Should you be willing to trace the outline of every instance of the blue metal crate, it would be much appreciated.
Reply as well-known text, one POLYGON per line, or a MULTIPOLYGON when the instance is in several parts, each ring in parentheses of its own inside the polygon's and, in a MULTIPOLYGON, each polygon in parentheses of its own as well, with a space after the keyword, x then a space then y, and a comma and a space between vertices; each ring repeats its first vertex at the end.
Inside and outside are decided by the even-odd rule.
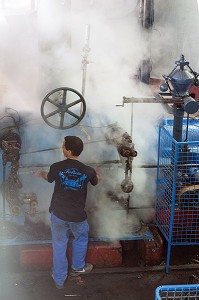
POLYGON ((157 287, 155 293, 155 300, 163 300, 170 299, 186 300, 198 300, 199 298, 199 284, 193 285, 195 284, 191 284, 189 285, 165 285, 157 287))

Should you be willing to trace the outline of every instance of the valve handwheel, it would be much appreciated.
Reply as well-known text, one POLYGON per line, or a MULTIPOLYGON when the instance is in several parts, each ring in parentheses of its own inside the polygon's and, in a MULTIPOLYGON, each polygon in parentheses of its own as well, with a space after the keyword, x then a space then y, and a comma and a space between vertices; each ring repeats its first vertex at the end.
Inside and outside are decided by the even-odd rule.
POLYGON ((81 94, 77 91, 71 88, 66 87, 62 87, 53 90, 45 96, 42 102, 41 107, 41 115, 44 121, 51 127, 58 129, 66 129, 71 128, 77 125, 83 118, 85 114, 86 110, 86 104, 85 100, 81 94))

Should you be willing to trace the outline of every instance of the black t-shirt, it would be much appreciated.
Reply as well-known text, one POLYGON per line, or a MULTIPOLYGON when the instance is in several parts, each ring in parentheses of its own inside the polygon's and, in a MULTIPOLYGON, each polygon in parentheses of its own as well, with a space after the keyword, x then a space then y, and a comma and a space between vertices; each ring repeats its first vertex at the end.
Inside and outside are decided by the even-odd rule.
POLYGON ((77 160, 68 159, 55 163, 50 166, 50 170, 48 174, 48 182, 53 183, 51 182, 55 181, 55 185, 53 193, 49 210, 50 212, 52 211, 59 218, 66 221, 76 222, 80 222, 84 221, 87 217, 85 210, 85 205, 87 193, 87 185, 89 182, 93 185, 97 185, 98 179, 96 173, 94 169, 84 164, 77 160))

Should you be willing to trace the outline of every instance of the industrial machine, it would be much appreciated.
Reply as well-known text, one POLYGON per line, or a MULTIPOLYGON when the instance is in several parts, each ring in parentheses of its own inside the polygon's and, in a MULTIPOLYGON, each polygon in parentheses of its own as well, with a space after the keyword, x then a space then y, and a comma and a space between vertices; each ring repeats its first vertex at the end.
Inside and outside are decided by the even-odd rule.
POLYGON ((20 206, 25 203, 30 205, 30 210, 34 213, 37 205, 37 198, 35 193, 26 193, 20 192, 23 186, 18 174, 19 167, 20 153, 21 146, 22 140, 19 131, 19 122, 20 124, 19 116, 17 112, 7 108, 5 112, 1 117, 0 122, 0 147, 2 151, 2 169, 3 175, 2 177, 3 181, 1 185, 1 192, 3 196, 3 217, 5 217, 5 206, 7 201, 12 215, 17 216, 20 214, 20 206), (8 169, 8 164, 10 164, 9 173, 10 174, 6 174, 8 169))
MULTIPOLYGON (((83 75, 81 93, 74 88, 62 85, 48 92, 41 102, 41 117, 34 122, 29 122, 33 119, 30 113, 25 124, 22 120, 24 112, 16 112, 7 108, 0 119, 0 147, 2 155, 2 182, 1 187, 2 203, 0 244, 6 244, 13 245, 23 243, 51 243, 49 225, 46 221, 47 209, 50 198, 52 185, 47 188, 45 184, 32 177, 35 169, 42 168, 48 170, 49 166, 56 160, 60 160, 62 153, 60 142, 65 135, 79 135, 84 141, 87 155, 83 156, 84 161, 98 169, 105 178, 102 184, 94 196, 89 190, 90 203, 87 209, 91 225, 91 240, 108 240, 112 239, 127 240, 145 239, 152 240, 153 236, 147 226, 140 221, 136 214, 137 211, 132 203, 134 188, 133 177, 134 173, 133 162, 139 154, 134 143, 134 138, 132 132, 128 132, 118 123, 101 122, 98 128, 90 125, 86 112, 85 89, 88 62, 90 30, 91 26, 87 25, 85 43, 83 51, 82 66, 83 75), (99 220, 99 215, 107 218, 110 222, 105 224, 104 220, 99 220), (118 229, 117 234, 111 235, 109 229, 118 229)), ((148 103, 160 103, 173 118, 162 123, 159 135, 158 162, 157 166, 151 164, 137 167, 149 170, 158 168, 157 191, 157 201, 155 209, 155 223, 164 235, 168 242, 168 249, 167 270, 169 263, 170 249, 172 245, 191 244, 198 244, 198 196, 199 185, 198 150, 197 124, 191 124, 190 116, 198 111, 198 102, 191 88, 199 86, 199 74, 190 67, 188 62, 182 54, 169 75, 163 75, 164 81, 160 86, 160 92, 155 93, 154 97, 146 98, 131 98, 123 97, 122 108, 125 104, 148 103)), ((154 21, 154 0, 139 0, 137 3, 140 28, 145 40, 149 43, 154 21)), ((65 53, 67 47, 71 47, 71 30, 65 30, 52 41, 45 37, 45 29, 43 35, 38 37, 40 50, 48 58, 56 45, 65 53), (68 44, 63 46, 63 40, 68 44)), ((151 49, 145 49, 146 56, 142 57, 139 64, 137 77, 139 81, 149 85, 152 68, 151 49)), ((71 9, 69 1, 54 1, 55 5, 59 5, 59 10, 71 9)), ((45 67, 48 68, 47 77, 51 76, 52 67, 44 65, 41 74, 45 73, 45 67)), ((63 28, 67 17, 62 14, 63 28)), ((36 1, 31 1, 34 11, 36 6, 36 1)), ((90 1, 89 5, 93 6, 95 1, 90 1)), ((57 19, 50 19, 56 25, 57 19)), ((60 78, 65 73, 60 70, 60 78)), ((54 86, 54 82, 48 84, 47 86, 54 86)), ((49 79, 55 81, 56 76, 49 79)), ((60 52, 55 50, 59 57, 60 52)), ((137 209, 143 209, 142 205, 137 209)))
POLYGON ((197 113, 199 106, 199 100, 195 99, 195 94, 191 92, 191 88, 199 86, 198 78, 199 74, 193 70, 185 59, 184 55, 181 55, 179 60, 175 62, 175 67, 168 76, 163 75, 165 82, 161 83, 160 88, 161 92, 155 93, 154 98, 128 98, 124 97, 122 107, 126 103, 160 103, 165 107, 166 111, 173 115, 173 119, 169 120, 167 119, 160 125, 159 136, 158 154, 157 177, 157 198, 155 206, 155 223, 163 234, 168 243, 166 271, 169 271, 171 245, 199 245, 198 234, 199 225, 198 221, 199 211, 199 158, 198 143, 199 139, 198 128, 198 120, 190 120, 190 115, 197 113), (185 116, 186 112, 187 118, 185 116))
POLYGON ((190 120, 189 115, 197 112, 199 107, 198 102, 192 97, 196 96, 188 91, 193 85, 198 86, 198 78, 199 74, 195 72, 189 67, 189 63, 185 60, 183 54, 176 63, 176 66, 169 76, 163 76, 167 82, 160 86, 161 90, 166 92, 169 87, 171 96, 174 101, 181 99, 182 104, 174 104, 173 108, 174 118, 172 126, 173 128, 173 134, 171 134, 168 124, 168 120, 166 127, 160 129, 159 146, 158 186, 158 190, 156 208, 155 221, 168 242, 166 270, 168 273, 169 269, 171 246, 178 245, 195 245, 199 244, 198 235, 199 194, 198 175, 199 170, 198 141, 199 140, 197 120, 190 120), (187 112, 187 119, 184 118, 184 112, 187 112))
MULTIPOLYGON (((106 201, 105 207, 107 211, 107 204, 118 212, 115 215, 119 227, 121 221, 117 218, 118 214, 123 215, 122 220, 124 231, 119 232, 119 238, 126 239, 140 239, 153 237, 147 228, 139 232, 141 225, 139 220, 135 217, 135 226, 127 228, 125 220, 130 208, 129 205, 131 192, 133 191, 134 185, 132 179, 132 164, 133 160, 137 155, 131 135, 118 124, 111 124, 107 123, 102 125, 101 129, 89 127, 86 111, 85 90, 88 61, 88 55, 90 51, 89 41, 90 35, 90 26, 87 24, 85 43, 83 50, 82 69, 83 72, 81 93, 73 88, 64 86, 56 88, 46 94, 41 103, 41 118, 33 122, 34 118, 29 114, 27 118, 24 112, 15 112, 16 116, 11 115, 11 110, 2 114, 2 131, 1 143, 3 171, 2 178, 2 209, 1 220, 5 224, 1 227, 6 228, 2 234, 4 238, 1 242, 16 244, 38 239, 39 228, 34 229, 37 224, 41 224, 46 218, 48 211, 44 199, 50 199, 51 191, 45 188, 43 183, 38 183, 36 178, 32 178, 34 171, 39 168, 44 168, 48 169, 51 163, 60 159, 62 153, 61 146, 57 146, 66 134, 78 135, 83 139, 88 156, 82 158, 85 162, 99 169, 105 175, 104 186, 102 193, 97 192, 98 197, 93 197, 96 201, 93 206, 88 208, 88 214, 99 208, 102 201, 106 201), (7 235, 10 227, 16 226, 20 219, 25 229, 20 227, 18 232, 8 242, 7 235), (11 136, 9 128, 14 132, 11 136)), ((104 235, 100 232, 100 236, 91 236, 95 239, 111 239, 110 235, 104 235)), ((42 239, 50 241, 49 230, 49 225, 46 234, 44 231, 42 239)))
MULTIPOLYGON (((82 137, 85 141, 85 146, 89 155, 90 151, 95 154, 92 159, 88 157, 84 158, 88 164, 89 163, 99 170, 101 173, 105 172, 113 175, 119 166, 121 174, 114 184, 106 188, 101 194, 117 213, 115 217, 119 214, 123 215, 124 223, 129 210, 129 205, 130 195, 133 190, 132 173, 132 164, 133 160, 137 155, 132 138, 126 131, 116 123, 105 126, 100 139, 96 143, 103 147, 99 154, 96 150, 96 146, 93 142, 93 135, 87 128, 87 133, 92 138, 89 142, 82 131, 83 124, 77 125, 82 120, 83 116, 78 119, 78 113, 71 113, 71 107, 67 101, 69 92, 73 93, 82 99, 73 101, 72 106, 82 100, 84 104, 84 115, 85 113, 85 101, 81 95, 75 90, 68 88, 59 88, 47 95, 43 101, 41 107, 41 114, 43 119, 37 120, 35 128, 36 132, 31 134, 34 130, 30 119, 24 123, 24 115, 10 109, 2 114, 1 133, 2 169, 2 182, 1 186, 2 206, 1 222, 3 222, 5 230, 1 233, 1 243, 14 244, 26 243, 27 241, 37 242, 43 240, 50 242, 50 230, 49 226, 43 226, 43 221, 48 210, 46 205, 45 209, 42 208, 43 197, 50 197, 50 190, 48 191, 44 187, 45 195, 43 193, 42 183, 38 183, 36 177, 32 173, 39 168, 49 168, 50 164, 60 157, 61 146, 49 147, 32 150, 36 146, 34 138, 41 140, 44 139, 43 120, 50 126, 46 126, 47 136, 55 130, 55 139, 60 140, 65 136, 66 132, 64 132, 65 126, 70 130, 68 134, 75 134, 82 137), (64 115, 68 113, 78 120, 65 125, 64 120, 64 115), (49 113, 44 113, 46 102, 52 103, 53 112, 49 113), (53 155, 44 162, 48 151, 53 151, 53 155), (42 228, 43 234, 38 229, 39 224, 42 228), (18 230, 13 232, 11 229, 13 226, 18 230), (123 177, 122 182, 118 181, 121 175, 123 177)), ((120 233, 122 238, 131 239, 135 234, 138 239, 151 234, 144 230, 140 235, 140 222, 136 218, 136 226, 128 227, 124 225, 125 229, 124 233, 120 233)), ((93 227, 99 226, 91 221, 98 213, 102 201, 99 196, 97 202, 88 207, 88 214, 93 227)), ((92 239, 108 239, 111 237, 96 232, 96 230, 91 228, 92 239)), ((100 191, 96 193, 100 195, 100 191)))

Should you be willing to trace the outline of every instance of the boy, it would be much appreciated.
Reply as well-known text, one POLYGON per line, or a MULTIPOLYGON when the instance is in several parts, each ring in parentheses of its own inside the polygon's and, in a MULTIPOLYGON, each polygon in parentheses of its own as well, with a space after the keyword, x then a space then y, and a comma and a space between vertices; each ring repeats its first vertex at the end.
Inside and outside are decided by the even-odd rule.
POLYGON ((37 171, 36 175, 46 180, 51 183, 55 182, 54 192, 53 193, 49 210, 51 214, 51 225, 53 254, 53 266, 52 275, 55 285, 58 289, 62 289, 64 287, 64 283, 68 275, 68 261, 66 255, 66 251, 70 233, 72 233, 74 237, 72 241, 72 266, 71 275, 85 274, 91 271, 93 267, 90 263, 85 263, 88 241, 88 235, 89 227, 85 210, 85 206, 87 193, 87 185, 89 182, 93 185, 97 185, 99 177, 94 169, 84 164, 78 160, 79 156, 83 150, 84 146, 82 140, 76 136, 65 136, 63 144, 63 154, 68 159, 57 162, 51 165, 48 173, 44 171, 37 171))

